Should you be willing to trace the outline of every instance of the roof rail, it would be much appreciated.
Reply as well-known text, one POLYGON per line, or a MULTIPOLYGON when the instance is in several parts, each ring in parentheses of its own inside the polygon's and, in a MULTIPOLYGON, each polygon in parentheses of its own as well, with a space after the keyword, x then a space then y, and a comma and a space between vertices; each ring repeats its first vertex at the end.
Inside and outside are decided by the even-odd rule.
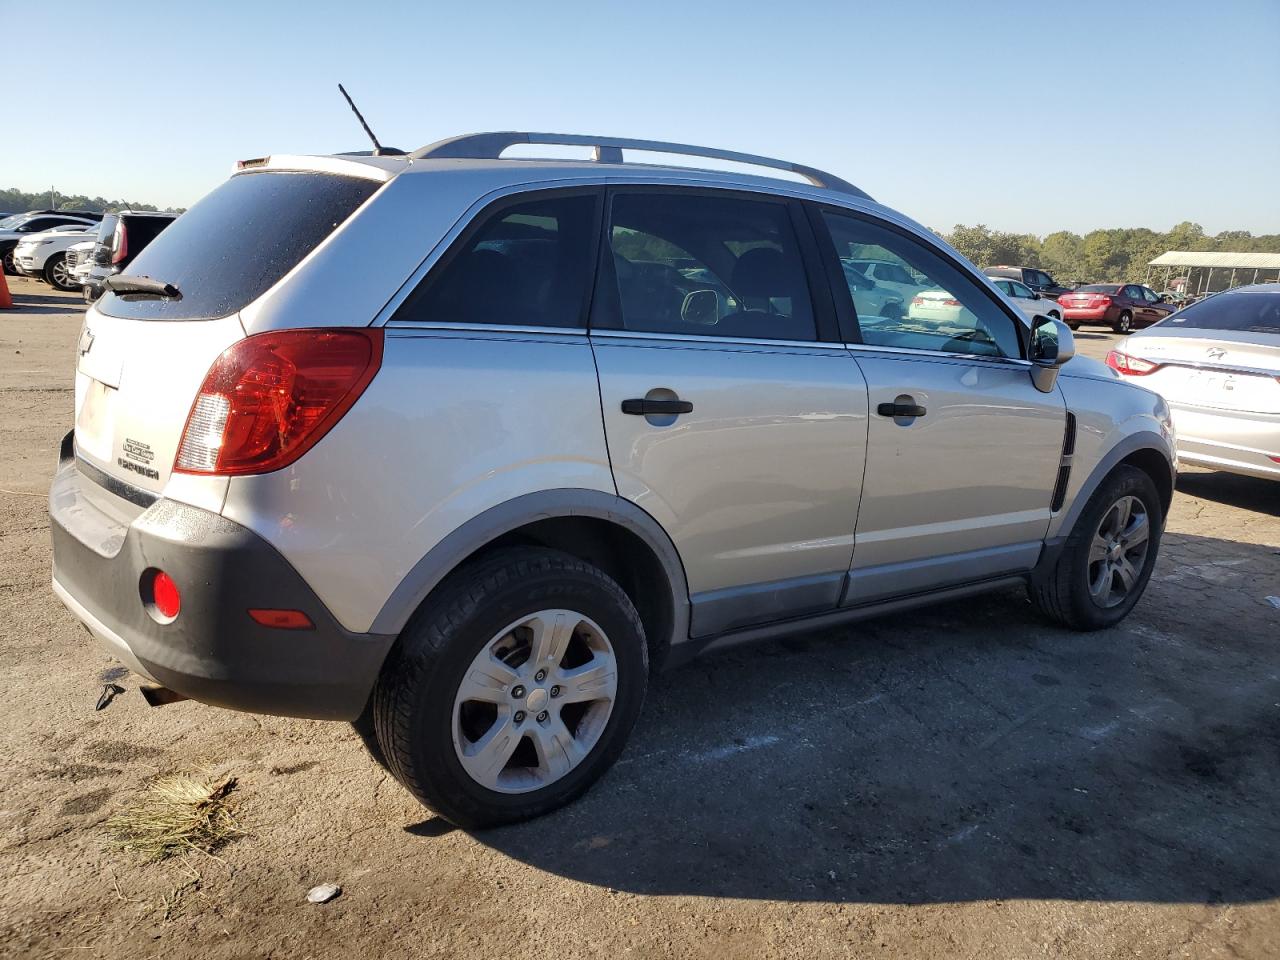
POLYGON ((469 159, 498 159, 507 148, 519 144, 549 144, 593 147, 595 161, 605 163, 623 163, 622 149, 702 157, 782 170, 798 174, 816 186, 849 194, 869 200, 869 195, 847 181, 816 168, 777 159, 739 152, 671 142, 580 135, 508 131, 470 134, 445 139, 420 148, 409 155, 412 159, 464 158, 469 159))

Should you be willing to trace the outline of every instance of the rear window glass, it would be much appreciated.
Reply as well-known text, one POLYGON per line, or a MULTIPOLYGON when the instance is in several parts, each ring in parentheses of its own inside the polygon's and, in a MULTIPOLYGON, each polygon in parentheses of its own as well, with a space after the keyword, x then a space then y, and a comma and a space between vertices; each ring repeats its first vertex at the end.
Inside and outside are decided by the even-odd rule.
POLYGON ((183 297, 170 301, 107 293, 97 305, 107 315, 136 319, 209 319, 233 314, 260 296, 341 224, 381 185, 378 181, 327 174, 270 171, 239 174, 226 181, 171 224, 123 272, 129 276, 145 276, 177 286, 183 297))
POLYGON ((1120 290, 1121 285, 1111 284, 1096 284, 1076 287, 1072 292, 1075 293, 1103 293, 1114 294, 1120 290))
POLYGON ((1213 330, 1280 334, 1280 290, 1274 292, 1219 294, 1189 306, 1165 321, 1171 326, 1213 330))

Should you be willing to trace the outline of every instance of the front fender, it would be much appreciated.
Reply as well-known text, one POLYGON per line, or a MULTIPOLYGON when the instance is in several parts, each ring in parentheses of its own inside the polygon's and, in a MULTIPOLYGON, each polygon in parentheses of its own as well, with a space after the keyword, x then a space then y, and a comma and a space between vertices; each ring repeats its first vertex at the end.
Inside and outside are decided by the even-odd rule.
POLYGON ((1175 439, 1167 405, 1158 394, 1122 381, 1088 377, 1062 377, 1058 380, 1069 409, 1076 416, 1077 426, 1071 473, 1062 509, 1052 518, 1048 532, 1048 539, 1069 535, 1079 515, 1093 493, 1115 466, 1138 451, 1150 449, 1158 452, 1167 466, 1170 488, 1176 476, 1175 439))

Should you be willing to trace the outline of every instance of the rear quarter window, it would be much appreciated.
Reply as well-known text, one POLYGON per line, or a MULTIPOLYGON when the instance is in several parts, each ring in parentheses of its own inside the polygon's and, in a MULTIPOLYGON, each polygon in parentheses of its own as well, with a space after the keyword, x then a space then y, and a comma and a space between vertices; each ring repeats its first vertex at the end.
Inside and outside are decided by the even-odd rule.
POLYGON ((173 320, 211 319, 235 313, 264 293, 336 229, 382 184, 378 181, 323 173, 263 171, 234 175, 165 228, 125 270, 125 275, 150 277, 176 286, 183 295, 177 300, 147 299, 108 292, 97 304, 106 315, 134 319, 173 320))

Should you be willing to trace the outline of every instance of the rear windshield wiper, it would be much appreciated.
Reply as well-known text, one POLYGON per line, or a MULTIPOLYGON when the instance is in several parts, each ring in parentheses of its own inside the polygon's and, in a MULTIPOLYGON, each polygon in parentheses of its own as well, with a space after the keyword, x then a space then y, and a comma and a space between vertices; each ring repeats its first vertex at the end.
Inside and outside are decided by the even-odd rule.
POLYGON ((105 286, 112 291, 118 294, 161 298, 177 300, 182 298, 180 290, 172 284, 143 276, 139 277, 133 276, 115 275, 106 279, 105 286))

